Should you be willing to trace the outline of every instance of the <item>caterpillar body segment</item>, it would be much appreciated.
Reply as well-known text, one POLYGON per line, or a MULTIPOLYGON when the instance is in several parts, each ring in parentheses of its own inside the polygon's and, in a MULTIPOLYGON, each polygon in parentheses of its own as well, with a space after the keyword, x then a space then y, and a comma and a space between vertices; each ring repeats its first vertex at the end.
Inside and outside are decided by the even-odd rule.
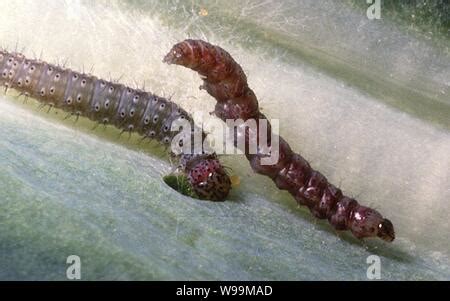
MULTIPOLYGON (((178 119, 185 119, 195 129, 195 124, 189 114, 172 101, 145 91, 130 88, 122 84, 103 80, 92 75, 78 72, 38 60, 28 59, 20 53, 10 52, 0 49, 0 85, 8 89, 15 89, 25 96, 35 98, 44 105, 61 109, 73 115, 85 117, 100 123, 113 125, 125 132, 136 132, 145 138, 154 139, 169 149, 172 139, 182 130, 172 131, 172 123, 178 119)), ((175 156, 180 163, 179 169, 188 179, 192 189, 198 198, 216 201, 221 201, 226 198, 231 188, 231 183, 228 175, 215 154, 204 149, 207 154, 194 154, 188 153, 175 156)), ((193 139, 193 136, 184 135, 184 139, 193 139)))
MULTIPOLYGON (((279 137, 277 146, 271 142, 271 134, 267 135, 267 149, 259 149, 256 154, 248 152, 249 144, 260 137, 259 128, 257 133, 252 133, 248 130, 245 131, 246 142, 244 152, 253 170, 258 173, 270 177, 279 189, 286 190, 291 194, 300 205, 307 206, 313 215, 320 219, 327 219, 336 230, 350 230, 356 238, 378 237, 386 241, 393 241, 395 237, 393 224, 374 209, 360 205, 357 201, 344 195, 341 190, 329 182, 324 175, 313 169, 307 161, 299 154, 295 153, 283 138, 279 137), (260 160, 273 152, 278 152, 279 156, 278 160, 274 165, 263 165, 260 160)), ((256 95, 248 86, 246 77, 240 65, 223 49, 201 40, 193 40, 189 39, 174 45, 164 59, 166 63, 184 66, 198 72, 203 80, 203 84, 200 88, 205 90, 217 101, 214 114, 223 120, 230 119, 234 120, 241 119, 245 121, 251 119, 258 121, 266 118, 259 110, 256 95)))

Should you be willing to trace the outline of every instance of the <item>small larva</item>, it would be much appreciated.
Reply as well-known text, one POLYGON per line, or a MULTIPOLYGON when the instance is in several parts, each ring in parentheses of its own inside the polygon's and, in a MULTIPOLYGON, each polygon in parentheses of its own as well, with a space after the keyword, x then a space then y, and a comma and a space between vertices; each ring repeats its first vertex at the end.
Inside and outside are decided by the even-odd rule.
MULTIPOLYGON (((395 237, 394 227, 390 221, 382 216, 378 211, 361 205, 354 199, 344 196, 341 191, 333 185, 319 172, 312 169, 307 161, 301 156, 292 151, 288 143, 279 136, 279 161, 273 165, 261 165, 262 154, 246 154, 252 168, 256 172, 270 177, 280 189, 289 191, 299 204, 307 206, 318 219, 327 219, 336 230, 350 230, 356 238, 379 237, 386 241, 393 241, 395 237)), ((267 118, 259 111, 257 97, 248 86, 246 77, 240 65, 232 58, 230 54, 221 48, 200 40, 186 40, 175 45, 165 57, 164 61, 170 64, 177 64, 191 69, 197 72, 202 76, 204 83, 201 87, 217 100, 214 114, 223 120, 230 119, 239 119, 247 120, 251 118, 258 120, 267 118)), ((270 134, 268 144, 270 145, 270 134)))
MULTIPOLYGON (((103 124, 111 124, 125 132, 130 132, 134 131, 147 138, 155 139, 168 148, 177 131, 170 131, 172 123, 179 118, 187 119, 191 126, 195 127, 193 120, 188 113, 174 103, 166 99, 144 91, 129 88, 121 84, 106 81, 90 75, 66 69, 38 60, 30 60, 18 53, 11 53, 0 49, 0 86, 4 86, 6 90, 10 88, 17 90, 26 97, 33 97, 43 104, 61 109, 78 117, 83 116, 103 124)), ((209 200, 220 201, 225 199, 231 188, 231 182, 225 170, 214 153, 206 153, 197 155, 178 155, 180 171, 186 177, 197 197, 209 200)))

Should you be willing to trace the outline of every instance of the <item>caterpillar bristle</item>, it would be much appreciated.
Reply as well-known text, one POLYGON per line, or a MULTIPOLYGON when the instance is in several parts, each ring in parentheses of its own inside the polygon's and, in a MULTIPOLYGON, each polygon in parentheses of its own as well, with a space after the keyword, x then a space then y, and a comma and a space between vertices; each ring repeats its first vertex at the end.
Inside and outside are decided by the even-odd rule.
POLYGON ((141 137, 138 141, 138 145, 140 145, 147 137, 148 136, 145 136, 141 137))
POLYGON ((45 103, 42 103, 38 105, 38 111, 42 110, 46 105, 45 103))
POLYGON ((66 114, 66 115, 63 119, 63 120, 67 120, 68 119, 74 115, 71 111, 70 113, 66 114))
POLYGON ((101 123, 102 122, 98 122, 98 120, 94 125, 92 129, 91 130, 91 131, 95 131, 101 123))

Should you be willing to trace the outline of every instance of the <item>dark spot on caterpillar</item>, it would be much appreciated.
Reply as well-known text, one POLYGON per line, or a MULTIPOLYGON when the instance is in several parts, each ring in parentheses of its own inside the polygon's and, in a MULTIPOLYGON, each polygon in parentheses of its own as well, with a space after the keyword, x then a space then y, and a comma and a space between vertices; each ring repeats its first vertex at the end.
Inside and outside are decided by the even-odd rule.
POLYGON ((126 114, 124 110, 123 109, 120 113, 120 115, 123 119, 124 118, 126 114))
POLYGON ((106 109, 108 109, 110 104, 110 100, 108 99, 107 98, 104 105, 106 109))
POLYGON ((111 93, 111 95, 114 91, 114 87, 110 86, 112 87, 109 87, 109 93, 111 93))
POLYGON ((80 93, 77 97, 77 102, 81 103, 80 102, 82 101, 82 97, 80 93))
POLYGON ((66 103, 69 105, 73 104, 72 103, 72 98, 70 97, 66 99, 66 103))
POLYGON ((50 94, 52 94, 53 95, 55 91, 55 89, 56 88, 52 87, 50 89, 50 94))
POLYGON ((157 123, 159 118, 158 115, 155 115, 153 118, 153 123, 157 124, 155 123, 157 123))
POLYGON ((132 110, 131 108, 129 115, 130 113, 130 117, 133 117, 135 113, 134 107, 132 110))
POLYGON ((60 79, 61 75, 59 73, 55 75, 55 81, 58 81, 60 79))
POLYGON ((100 109, 100 105, 97 103, 96 103, 94 108, 97 113, 100 109))
POLYGON ((144 120, 144 124, 147 125, 150 123, 150 119, 149 116, 146 116, 144 120))

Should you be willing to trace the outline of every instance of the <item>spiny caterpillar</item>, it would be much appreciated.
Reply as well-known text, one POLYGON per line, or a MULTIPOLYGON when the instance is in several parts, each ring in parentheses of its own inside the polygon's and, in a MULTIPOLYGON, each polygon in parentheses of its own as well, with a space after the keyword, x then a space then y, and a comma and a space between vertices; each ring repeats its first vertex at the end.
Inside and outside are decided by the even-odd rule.
MULTIPOLYGON (((25 58, 21 53, 9 52, 0 49, 0 86, 5 86, 5 91, 11 88, 19 91, 22 96, 35 98, 44 105, 61 109, 76 117, 83 116, 104 125, 111 124, 125 132, 136 132, 146 138, 155 139, 168 148, 179 131, 172 131, 171 126, 174 121, 180 119, 187 121, 195 128, 193 120, 187 112, 169 100, 138 89, 133 89, 118 83, 103 80, 91 75, 74 71, 38 60, 25 58)), ((179 159, 179 170, 186 178, 196 196, 202 199, 217 201, 224 200, 228 194, 231 186, 230 180, 215 153, 205 151, 199 154, 180 154, 179 159)), ((192 136, 185 139, 193 139, 192 136)))
MULTIPOLYGON (((307 206, 313 215, 320 219, 327 219, 336 230, 350 230, 356 238, 379 237, 386 241, 393 241, 395 237, 393 224, 376 210, 361 205, 355 200, 344 195, 340 189, 329 183, 325 176, 319 172, 312 169, 308 162, 300 155, 292 151, 290 146, 283 138, 279 137, 279 150, 271 149, 271 135, 267 135, 269 152, 274 151, 279 151, 279 158, 277 163, 272 165, 262 165, 260 160, 268 154, 259 150, 256 154, 251 154, 247 151, 250 139, 258 139, 259 135, 250 135, 249 131, 245 131, 246 144, 244 151, 254 172, 270 177, 279 189, 286 190, 293 196, 299 204, 307 206)), ((258 121, 267 118, 259 111, 257 98, 254 93, 248 86, 246 76, 241 67, 228 52, 221 48, 200 40, 186 40, 175 45, 165 57, 164 62, 183 66, 191 69, 199 73, 205 83, 200 88, 205 90, 217 100, 214 113, 223 120, 230 119, 241 119, 245 121, 251 119, 258 121)))

